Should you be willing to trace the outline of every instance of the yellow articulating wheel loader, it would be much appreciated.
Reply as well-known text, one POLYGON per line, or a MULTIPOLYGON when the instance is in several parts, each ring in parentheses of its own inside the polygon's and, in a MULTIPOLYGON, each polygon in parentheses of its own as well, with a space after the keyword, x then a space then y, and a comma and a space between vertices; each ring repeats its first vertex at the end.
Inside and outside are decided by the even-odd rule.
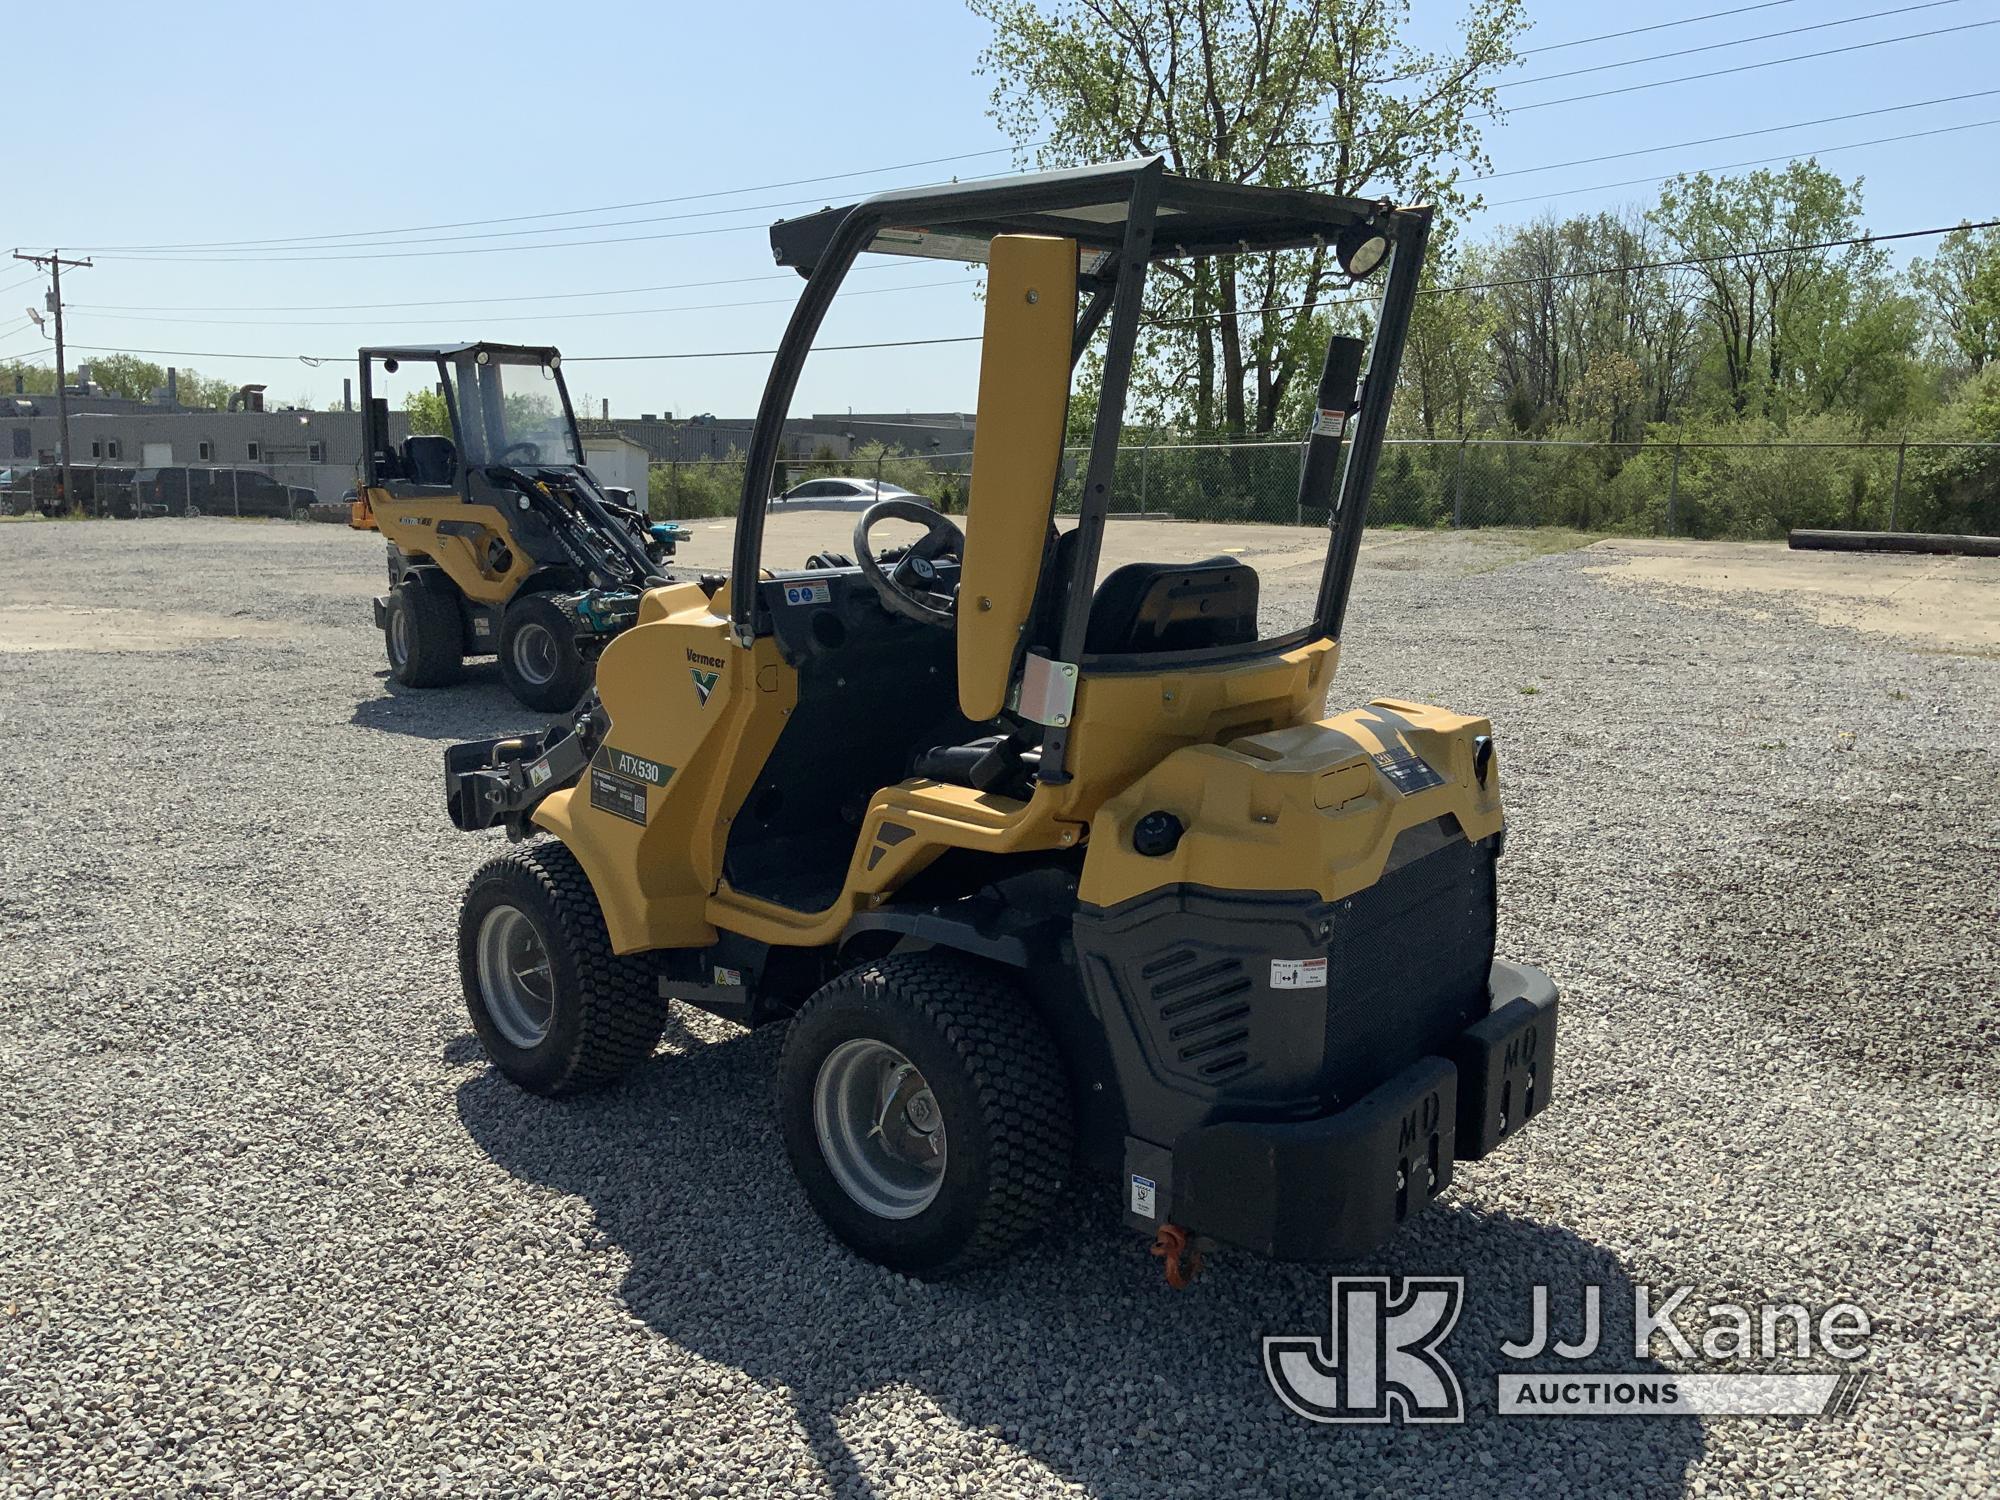
POLYGON ((654 523, 598 484, 586 465, 556 349, 476 343, 363 349, 359 357, 365 430, 364 471, 349 525, 385 535, 391 593, 374 600, 376 626, 383 631, 392 679, 407 687, 435 687, 455 681, 467 655, 497 654, 502 679, 522 703, 543 713, 570 710, 588 689, 595 659, 605 644, 636 620, 642 590, 661 584, 683 529, 654 523), (391 377, 407 366, 434 380, 448 413, 452 434, 414 435, 392 444, 386 398, 375 395, 378 374, 391 377))
POLYGON ((1049 1213, 1074 1173, 1103 1184, 1179 1276, 1204 1240, 1306 1261, 1371 1249, 1448 1189, 1457 1162, 1493 1152, 1546 1107, 1552 1090, 1558 994, 1541 972, 1496 958, 1496 871, 1505 830, 1488 721, 1398 700, 1326 715, 1346 605, 1430 222, 1429 209, 1177 178, 1153 159, 880 196, 773 226, 775 257, 807 278, 767 384, 747 464, 731 575, 645 591, 634 623, 602 652, 595 695, 545 732, 447 750, 447 806, 461 829, 501 826, 524 841, 478 871, 461 906, 459 964, 472 1021, 495 1066, 524 1089, 557 1096, 613 1081, 651 1056, 673 998, 744 1023, 787 1025, 775 1090, 782 1137, 807 1197, 834 1233, 860 1254, 913 1275, 940 1276, 1002 1256, 1049 1213), (1147 274, 1156 263, 1284 253, 1331 256, 1352 279, 1383 278, 1374 340, 1330 339, 1303 454, 1299 505, 1332 518, 1318 590, 1284 620, 1252 568, 1231 557, 1099 566, 1147 274), (767 485, 802 362, 842 281, 864 252, 983 262, 989 276, 967 526, 892 498, 859 515, 853 555, 792 570, 762 556, 767 485), (1093 345, 1103 360, 1094 432, 1075 518, 1054 508, 1073 370, 1093 345), (915 523, 920 539, 885 547, 884 528, 915 523))

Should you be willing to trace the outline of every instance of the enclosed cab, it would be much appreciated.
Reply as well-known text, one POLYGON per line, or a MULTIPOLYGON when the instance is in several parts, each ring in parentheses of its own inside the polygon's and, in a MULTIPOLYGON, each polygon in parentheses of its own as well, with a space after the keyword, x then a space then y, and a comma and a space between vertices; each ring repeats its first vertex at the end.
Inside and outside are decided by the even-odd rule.
POLYGON ((607 496, 586 465, 557 349, 481 343, 366 349, 359 358, 364 427, 363 482, 351 506, 350 524, 387 538, 390 592, 374 601, 392 676, 403 687, 436 687, 455 680, 467 656, 498 655, 502 679, 525 705, 548 713, 571 708, 588 687, 597 653, 634 618, 639 590, 663 581, 674 537, 607 496), (392 438, 387 391, 400 382, 405 392, 432 398, 447 430, 392 438))

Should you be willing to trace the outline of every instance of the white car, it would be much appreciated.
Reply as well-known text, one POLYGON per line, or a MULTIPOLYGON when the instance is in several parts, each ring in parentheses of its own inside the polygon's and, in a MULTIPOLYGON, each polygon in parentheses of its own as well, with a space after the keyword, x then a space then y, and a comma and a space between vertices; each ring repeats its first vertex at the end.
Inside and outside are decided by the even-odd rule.
POLYGON ((879 500, 897 498, 913 500, 928 507, 936 508, 931 500, 895 484, 853 477, 832 477, 805 481, 774 497, 771 502, 774 507, 855 510, 865 509, 879 500))

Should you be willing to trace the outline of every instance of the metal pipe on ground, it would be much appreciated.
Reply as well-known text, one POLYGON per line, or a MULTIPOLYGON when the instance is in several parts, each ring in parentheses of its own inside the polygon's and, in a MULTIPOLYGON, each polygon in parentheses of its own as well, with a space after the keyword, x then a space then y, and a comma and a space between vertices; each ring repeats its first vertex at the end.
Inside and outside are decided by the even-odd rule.
POLYGON ((1795 550, 1818 550, 1936 554, 1959 554, 1973 556, 2000 557, 2000 536, 1816 530, 1793 530, 1788 535, 1789 547, 1795 550))

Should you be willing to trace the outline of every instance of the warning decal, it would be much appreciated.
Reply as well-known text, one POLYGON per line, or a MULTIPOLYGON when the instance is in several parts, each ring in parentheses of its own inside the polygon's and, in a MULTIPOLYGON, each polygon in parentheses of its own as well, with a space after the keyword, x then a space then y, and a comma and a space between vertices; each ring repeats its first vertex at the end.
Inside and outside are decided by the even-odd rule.
POLYGON ((1343 434, 1348 414, 1344 410, 1334 409, 1321 409, 1316 411, 1310 435, 1317 437, 1339 437, 1343 434))
POLYGON ((1273 990, 1325 989, 1328 982, 1328 960, 1324 956, 1310 959, 1272 959, 1270 983, 1273 990))
POLYGON ((1373 755, 1372 759, 1398 792, 1407 795, 1445 784, 1445 779, 1420 757, 1405 749, 1398 748, 1373 755))

